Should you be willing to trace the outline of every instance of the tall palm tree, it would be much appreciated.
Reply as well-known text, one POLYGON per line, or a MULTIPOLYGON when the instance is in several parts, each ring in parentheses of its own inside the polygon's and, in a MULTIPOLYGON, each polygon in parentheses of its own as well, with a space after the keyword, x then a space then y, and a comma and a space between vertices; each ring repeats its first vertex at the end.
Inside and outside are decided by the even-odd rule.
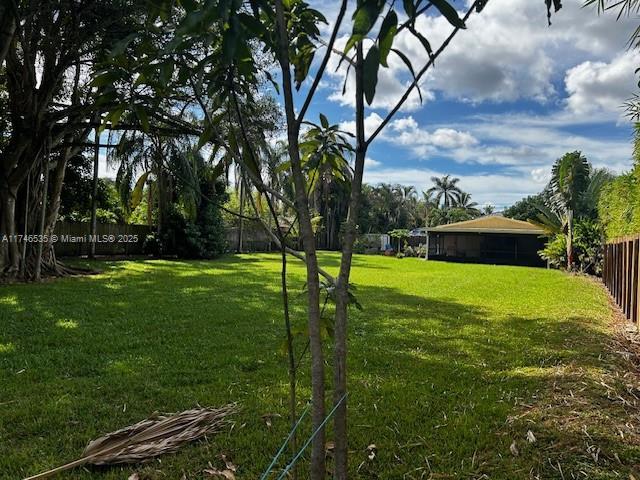
POLYGON ((434 177, 430 178, 435 185, 426 191, 429 193, 434 193, 436 204, 440 205, 441 201, 444 208, 446 209, 454 205, 462 191, 457 185, 459 178, 453 178, 449 175, 446 175, 440 178, 434 177))
POLYGON ((588 187, 591 171, 590 165, 581 152, 576 151, 566 154, 557 160, 553 167, 549 186, 551 190, 551 200, 553 209, 564 217, 567 240, 567 270, 573 270, 573 239, 574 217, 576 210, 581 206, 584 194, 588 187))
POLYGON ((455 203, 456 207, 464 210, 471 215, 479 215, 480 211, 478 208, 478 203, 473 201, 470 194, 466 192, 461 192, 458 197, 455 203))

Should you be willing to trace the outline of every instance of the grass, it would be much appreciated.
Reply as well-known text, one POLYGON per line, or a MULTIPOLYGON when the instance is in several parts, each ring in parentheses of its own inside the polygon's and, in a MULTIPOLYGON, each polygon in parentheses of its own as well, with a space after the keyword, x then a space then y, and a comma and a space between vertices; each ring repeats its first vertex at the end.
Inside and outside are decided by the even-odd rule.
MULTIPOLYGON (((605 350, 611 338, 611 312, 604 290, 588 279, 539 269, 358 256, 354 261, 353 278, 364 311, 352 311, 350 322, 350 441, 352 478, 543 478, 565 478, 627 478, 640 459, 639 444, 608 429, 624 407, 611 400, 599 379, 619 365, 605 350), (584 444, 583 422, 592 443, 602 447, 597 462, 584 444), (558 403, 565 396, 585 400, 580 406, 558 403), (368 459, 367 446, 376 444, 376 458, 368 459), (538 438, 535 444, 525 441, 528 429, 538 438), (514 456, 509 449, 514 441, 520 455, 514 456)), ((287 372, 281 346, 283 339, 277 255, 229 256, 212 262, 160 261, 113 262, 101 264, 102 275, 48 282, 44 284, 4 286, 0 291, 0 478, 15 479, 71 461, 80 454, 88 440, 147 417, 153 411, 181 411, 197 404, 214 406, 236 401, 242 405, 232 430, 143 466, 79 469, 64 478, 123 479, 136 470, 142 479, 202 478, 209 462, 220 468, 222 452, 238 466, 238 478, 257 479, 287 434, 287 372)), ((293 263, 291 281, 295 323, 304 325, 303 268, 293 263)), ((308 359, 301 366, 300 398, 309 397, 308 359)), ((338 256, 326 253, 321 260, 328 269, 337 270, 338 256)))

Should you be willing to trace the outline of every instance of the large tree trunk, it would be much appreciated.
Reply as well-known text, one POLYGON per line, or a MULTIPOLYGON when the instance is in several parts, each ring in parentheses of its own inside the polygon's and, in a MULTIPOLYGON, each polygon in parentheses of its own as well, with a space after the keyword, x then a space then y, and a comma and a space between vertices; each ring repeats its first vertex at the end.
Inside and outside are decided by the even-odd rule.
POLYGON ((12 11, 12 8, 9 4, 9 2, 0 2, 0 66, 3 64, 8 52, 16 30, 16 24, 15 17, 12 11))
POLYGON ((17 188, 6 185, 0 189, 0 209, 1 221, 0 223, 2 239, 2 271, 4 276, 11 277, 17 275, 20 260, 19 247, 16 236, 16 208, 17 188))
POLYGON ((294 106, 290 65, 288 54, 289 45, 282 0, 276 0, 275 6, 279 40, 279 53, 278 58, 283 76, 283 88, 291 168, 295 189, 295 205, 299 220, 300 232, 306 259, 307 283, 308 318, 311 359, 312 407, 312 432, 317 432, 312 442, 310 473, 311 480, 320 480, 325 478, 325 433, 323 425, 325 414, 324 358, 320 333, 320 289, 318 265, 315 244, 315 237, 312 227, 307 195, 305 189, 306 184, 301 164, 298 140, 299 129, 297 124, 294 106))
POLYGON ((363 61, 362 42, 357 45, 355 72, 356 84, 356 154, 347 221, 345 224, 340 269, 336 287, 336 304, 334 332, 334 405, 338 405, 334 417, 334 441, 335 445, 334 454, 335 463, 334 478, 338 480, 346 480, 348 469, 347 412, 347 330, 349 295, 349 283, 354 243, 357 231, 357 220, 360 203, 363 173, 367 147, 365 140, 363 80, 363 61))

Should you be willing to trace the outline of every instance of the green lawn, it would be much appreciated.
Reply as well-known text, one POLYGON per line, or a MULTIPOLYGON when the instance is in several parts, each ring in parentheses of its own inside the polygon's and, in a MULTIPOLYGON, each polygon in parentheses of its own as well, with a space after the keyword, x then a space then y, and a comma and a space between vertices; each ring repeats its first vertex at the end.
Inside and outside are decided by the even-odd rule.
MULTIPOLYGON (((458 264, 359 255, 354 261, 353 278, 364 311, 352 311, 350 326, 350 443, 352 478, 489 478, 502 479, 529 478, 531 469, 546 478, 562 478, 550 464, 559 459, 566 479, 582 470, 592 478, 615 478, 640 459, 640 447, 616 440, 617 432, 588 431, 604 449, 597 462, 590 462, 579 428, 601 410, 602 398, 596 379, 612 367, 604 350, 609 337, 610 310, 605 292, 591 280, 542 269, 458 264), (547 404, 559 389, 584 396, 592 405, 566 408, 581 419, 576 423, 550 422, 547 414, 534 413, 537 404, 547 404), (367 459, 366 447, 374 443, 378 454, 372 462, 367 459), (538 441, 528 445, 525 438, 530 428, 538 441), (515 458, 509 448, 514 439, 520 454, 515 458), (613 452, 621 460, 612 471, 613 452)), ((52 281, 39 285, 0 286, 0 478, 15 479, 77 458, 88 440, 147 417, 152 411, 179 411, 199 405, 214 406, 236 401, 242 406, 232 430, 144 466, 77 470, 64 478, 124 479, 135 470, 144 479, 202 478, 208 463, 219 466, 222 451, 238 466, 238 478, 257 479, 288 432, 286 419, 287 371, 281 348, 283 337, 277 255, 229 256, 212 262, 158 261, 100 263, 101 275, 52 281), (261 416, 278 413, 269 428, 261 416)), ((291 291, 296 323, 304 323, 303 268, 292 259, 291 291)), ((308 396, 308 359, 302 365, 301 398, 308 396)), ((335 272, 338 256, 322 255, 322 264, 335 272)))

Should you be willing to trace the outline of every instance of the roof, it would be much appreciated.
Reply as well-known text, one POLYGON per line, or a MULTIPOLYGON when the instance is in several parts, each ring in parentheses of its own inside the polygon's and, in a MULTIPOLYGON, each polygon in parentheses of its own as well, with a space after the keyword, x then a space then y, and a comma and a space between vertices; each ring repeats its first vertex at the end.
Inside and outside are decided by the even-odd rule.
POLYGON ((476 219, 438 226, 428 229, 429 232, 440 233, 505 233, 512 234, 541 235, 545 233, 543 229, 529 222, 504 217, 497 215, 490 215, 481 217, 476 219))

